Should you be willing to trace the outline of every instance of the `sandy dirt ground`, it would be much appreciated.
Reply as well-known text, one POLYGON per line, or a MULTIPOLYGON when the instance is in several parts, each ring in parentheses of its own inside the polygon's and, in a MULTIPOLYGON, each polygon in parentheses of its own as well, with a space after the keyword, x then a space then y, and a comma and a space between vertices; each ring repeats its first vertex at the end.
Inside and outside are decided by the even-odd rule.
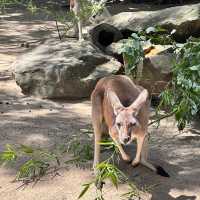
MULTIPOLYGON (((43 100, 32 97, 28 97, 23 95, 13 79, 12 76, 11 64, 20 54, 29 50, 46 38, 51 37, 57 37, 55 30, 55 22, 49 19, 42 20, 36 16, 32 17, 24 11, 16 10, 1 16, 0 27, 0 150, 4 150, 5 144, 20 144, 35 145, 44 148, 54 148, 67 142, 72 135, 80 136, 80 129, 88 129, 91 125, 91 118, 90 114, 91 106, 89 100, 77 101, 62 101, 62 102, 47 100, 43 100), (33 41, 29 49, 20 47, 21 43, 33 41)), ((199 119, 196 121, 182 133, 178 132, 175 126, 173 118, 162 121, 160 128, 152 127, 148 128, 151 135, 150 141, 151 145, 150 158, 152 162, 163 166, 169 173, 171 177, 167 178, 160 177, 149 170, 141 166, 134 168, 122 161, 119 164, 119 168, 137 185, 154 185, 154 189, 149 193, 143 195, 143 199, 162 200, 200 200, 200 134, 199 119)), ((17 189, 21 183, 12 183, 16 173, 16 169, 4 167, 0 167, 0 200, 76 200, 81 190, 81 185, 91 180, 93 177, 90 167, 82 169, 73 166, 60 171, 60 176, 56 176, 55 178, 47 177, 33 187, 29 186, 24 189, 17 189)), ((128 184, 120 184, 118 191, 110 183, 106 183, 105 192, 105 199, 119 200, 121 194, 128 191, 128 184)), ((94 200, 95 190, 91 189, 83 199, 94 200)), ((135 8, 133 4, 131 8, 135 8)))

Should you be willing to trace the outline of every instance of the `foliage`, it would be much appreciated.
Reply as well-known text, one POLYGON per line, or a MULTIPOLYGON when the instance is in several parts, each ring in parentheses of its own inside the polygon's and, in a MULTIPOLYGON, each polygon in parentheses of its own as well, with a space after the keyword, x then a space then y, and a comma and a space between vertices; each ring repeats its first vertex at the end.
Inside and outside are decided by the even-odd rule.
POLYGON ((200 39, 196 39, 190 38, 178 51, 177 55, 176 62, 173 67, 173 78, 171 82, 163 93, 161 94, 162 100, 159 107, 165 106, 168 110, 168 112, 174 113, 177 121, 179 130, 183 130, 188 122, 189 124, 193 118, 197 113, 200 108, 200 39))
POLYGON ((96 189, 96 200, 104 200, 103 194, 102 190, 105 183, 104 181, 105 179, 109 179, 113 184, 116 188, 117 187, 119 179, 119 174, 122 174, 121 171, 116 168, 111 162, 114 162, 114 157, 117 152, 117 148, 115 144, 115 143, 108 141, 103 141, 101 144, 105 147, 110 149, 114 151, 113 152, 111 156, 106 160, 100 163, 96 166, 96 170, 97 172, 94 180, 89 183, 83 184, 83 189, 80 194, 78 198, 80 199, 88 190, 91 186, 94 186, 96 189))
POLYGON ((19 167, 18 172, 15 179, 17 181, 29 182, 33 182, 38 180, 45 175, 51 171, 49 170, 53 168, 51 167, 57 167, 61 164, 60 163, 56 155, 52 153, 49 153, 43 150, 39 149, 34 149, 31 147, 24 145, 20 145, 19 147, 15 146, 7 145, 5 150, 4 151, 0 153, 0 158, 1 164, 7 164, 15 162, 20 159, 25 158, 26 161, 19 167))
POLYGON ((144 192, 142 193, 147 193, 148 191, 148 193, 152 192, 152 190, 158 185, 153 185, 141 187, 139 191, 138 188, 133 183, 129 182, 128 185, 129 187, 129 191, 121 195, 122 199, 127 200, 127 199, 130 200, 134 200, 136 198, 140 200, 142 200, 141 196, 141 192, 140 191, 144 192))
POLYGON ((129 191, 121 195, 121 197, 126 199, 131 200, 135 197, 140 197, 140 193, 138 189, 134 184, 130 183, 128 184, 129 186, 129 191))
POLYGON ((7 6, 21 2, 20 0, 0 0, 0 7, 2 10, 6 8, 7 6))
POLYGON ((146 29, 139 32, 138 35, 143 38, 144 41, 148 41, 152 44, 157 45, 170 45, 174 44, 173 35, 176 31, 177 30, 172 30, 171 33, 169 32, 165 29, 159 26, 154 26, 156 27, 149 27, 146 29))
POLYGON ((125 39, 123 44, 121 48, 119 50, 120 55, 121 53, 123 54, 125 69, 125 74, 128 75, 133 75, 134 77, 135 78, 137 74, 137 66, 142 59, 143 59, 144 55, 143 49, 141 43, 141 38, 135 33, 133 33, 131 37, 127 39, 125 39))
POLYGON ((25 184, 34 183, 40 180, 46 175, 51 174, 57 175, 59 169, 63 167, 63 164, 67 165, 71 163, 79 166, 84 163, 93 158, 93 149, 90 143, 90 138, 88 130, 84 133, 84 137, 88 140, 83 142, 82 140, 78 141, 75 137, 64 145, 60 145, 58 149, 54 149, 54 152, 38 148, 34 148, 29 146, 23 145, 6 145, 4 152, 0 152, 0 164, 7 165, 11 166, 17 163, 23 162, 19 167, 14 181, 21 181, 25 184), (65 152, 71 153, 73 158, 63 162, 61 162, 59 158, 63 156, 65 152))
POLYGON ((70 141, 67 145, 67 151, 68 153, 72 153, 73 158, 77 158, 73 161, 78 165, 79 165, 88 161, 89 159, 90 161, 93 157, 93 148, 90 143, 89 143, 86 141, 79 141, 76 139, 74 139, 70 141))
POLYGON ((13 6, 18 5, 24 7, 25 7, 30 11, 33 13, 37 11, 38 9, 38 8, 34 2, 33 0, 0 0, 0 7, 1 11, 5 12, 7 8, 9 8, 13 6))
POLYGON ((95 16, 104 9, 105 3, 101 3, 101 0, 100 2, 89 0, 80 0, 81 7, 80 18, 84 20, 88 20, 91 16, 95 16))
POLYGON ((106 161, 102 162, 97 165, 97 169, 98 171, 96 176, 94 180, 89 183, 85 184, 83 184, 83 188, 84 187, 80 194, 78 198, 80 199, 88 190, 92 185, 95 186, 96 190, 96 197, 95 199, 103 200, 104 199, 103 194, 103 187, 105 183, 105 180, 110 180, 113 185, 117 188, 118 188, 118 183, 123 180, 126 180, 126 176, 113 164, 109 163, 107 159, 106 161))
POLYGON ((34 14, 40 11, 44 13, 48 16, 54 17, 56 24, 60 40, 62 38, 59 31, 60 31, 58 27, 57 21, 61 22, 64 27, 64 32, 63 37, 79 20, 88 21, 91 16, 95 16, 100 12, 102 11, 105 5, 106 4, 102 1, 99 2, 91 0, 80 0, 81 10, 78 16, 76 16, 73 12, 69 10, 64 10, 66 11, 62 12, 58 9, 55 9, 55 7, 56 3, 54 2, 47 3, 39 5, 40 4, 36 4, 36 2, 32 0, 0 0, 0 8, 3 12, 4 11, 9 7, 15 5, 20 5, 26 8, 33 14, 34 14))
POLYGON ((9 163, 15 161, 16 161, 17 157, 17 154, 11 145, 6 145, 6 150, 2 153, 0 155, 0 161, 1 165, 3 162, 4 164, 9 163))
POLYGON ((133 75, 133 78, 137 78, 137 69, 138 65, 140 62, 144 57, 143 45, 147 40, 150 44, 155 45, 159 44, 161 45, 165 45, 174 44, 175 42, 173 39, 173 34, 177 31, 173 30, 170 34, 167 30, 159 26, 154 26, 156 27, 148 27, 147 29, 137 32, 139 33, 134 33, 127 39, 125 39, 123 44, 119 50, 120 55, 122 52, 124 61, 125 69, 125 74, 128 75, 133 75))
POLYGON ((72 135, 72 138, 65 143, 60 150, 63 153, 67 152, 68 153, 71 155, 72 159, 70 160, 65 161, 65 164, 69 164, 72 163, 79 167, 85 164, 89 161, 93 159, 93 145, 91 145, 93 133, 92 130, 88 129, 80 129, 80 132, 79 139, 77 139, 77 135, 72 135))
POLYGON ((158 115, 157 115, 158 119, 154 122, 158 122, 162 119, 174 115, 177 121, 179 130, 183 130, 185 128, 186 124, 190 123, 193 118, 197 113, 200 109, 200 43, 200 39, 189 39, 188 42, 180 47, 178 47, 173 39, 174 29, 170 34, 164 29, 160 27, 150 27, 145 30, 138 33, 138 35, 134 33, 131 38, 127 39, 120 50, 120 53, 123 53, 124 60, 125 66, 125 74, 129 75, 134 74, 133 78, 137 78, 137 66, 139 62, 143 59, 144 55, 142 47, 142 42, 147 40, 154 44, 162 44, 160 45, 172 44, 176 47, 177 51, 176 59, 173 66, 173 79, 168 85, 165 91, 161 93, 161 98, 162 100, 158 108, 157 113, 159 114, 160 109, 164 107, 167 108, 167 114, 159 119, 158 115))
MULTIPOLYGON (((61 168, 61 164, 57 154, 45 151, 46 150, 39 149, 24 145, 17 146, 7 145, 5 150, 0 153, 0 160, 1 164, 15 163, 18 161, 25 160, 20 166, 16 175, 15 181, 21 181, 24 183, 19 188, 30 183, 37 183, 43 176, 53 173, 54 176, 58 174, 58 170, 61 168)), ((105 140, 100 143, 105 151, 109 150, 113 153, 104 161, 100 163, 96 166, 96 175, 93 180, 88 183, 83 184, 83 189, 80 194, 78 198, 82 198, 88 190, 92 187, 94 187, 96 191, 96 195, 95 200, 105 200, 103 193, 103 189, 106 180, 109 180, 117 189, 120 182, 128 182, 130 189, 128 193, 121 195, 124 197, 139 197, 140 195, 139 189, 132 183, 128 179, 128 178, 122 171, 117 168, 115 163, 119 158, 119 151, 117 145, 113 141, 105 140)), ((85 143, 85 146, 82 141, 78 141, 76 136, 76 142, 73 140, 66 146, 59 147, 59 152, 60 150, 62 155, 64 152, 68 152, 72 153, 73 158, 64 162, 67 165, 71 163, 74 164, 86 162, 92 158, 91 154, 94 150, 89 148, 89 143, 85 143)), ((87 130, 88 140, 90 136, 87 130)), ((85 137, 87 138, 86 132, 84 132, 85 137)))
MULTIPOLYGON (((119 151, 117 146, 114 142, 110 141, 103 141, 100 143, 106 150, 110 149, 112 152, 111 156, 107 159, 96 166, 96 175, 93 181, 89 182, 90 183, 83 184, 83 189, 80 194, 78 198, 82 198, 92 185, 96 190, 96 196, 95 200, 106 200, 103 196, 103 186, 105 185, 105 181, 108 180, 114 185, 116 189, 118 189, 118 185, 120 182, 128 181, 128 183, 132 187, 131 194, 130 196, 135 196, 139 197, 140 193, 138 189, 134 184, 129 181, 128 180, 128 178, 122 171, 117 168, 114 162, 115 162, 115 157, 119 158, 118 157, 119 155, 119 151)), ((122 196, 127 197, 129 196, 128 195, 124 194, 122 196)))

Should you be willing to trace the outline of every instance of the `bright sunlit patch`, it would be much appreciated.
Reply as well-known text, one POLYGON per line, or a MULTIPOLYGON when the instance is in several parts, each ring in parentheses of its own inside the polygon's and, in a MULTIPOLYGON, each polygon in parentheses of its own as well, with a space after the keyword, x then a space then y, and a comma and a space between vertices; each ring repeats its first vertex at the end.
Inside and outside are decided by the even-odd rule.
POLYGON ((39 133, 35 134, 31 134, 27 135, 28 136, 24 139, 23 143, 30 145, 32 145, 36 144, 37 146, 40 145, 45 146, 49 144, 50 143, 50 139, 44 135, 42 134, 38 134, 39 133))
POLYGON ((128 9, 132 11, 134 10, 137 10, 137 8, 131 7, 128 9))
POLYGON ((24 14, 22 13, 11 13, 7 14, 1 15, 1 18, 6 18, 15 17, 22 16, 24 14))
POLYGON ((4 115, 9 116, 16 117, 16 119, 21 117, 25 117, 29 118, 27 117, 33 118, 41 116, 43 116, 47 115, 51 113, 52 114, 58 113, 59 111, 55 109, 27 109, 25 110, 20 110, 14 111, 12 110, 7 112, 6 111, 4 115))
POLYGON ((196 199, 196 195, 194 194, 198 194, 199 190, 199 188, 198 187, 194 187, 191 189, 185 189, 181 190, 179 189, 173 188, 170 190, 169 195, 171 196, 175 199, 185 199, 189 200, 192 199, 190 200, 196 199))
POLYGON ((182 175, 190 175, 191 173, 194 174, 200 174, 200 168, 196 169, 189 167, 185 167, 185 170, 183 171, 181 171, 177 174, 182 175))

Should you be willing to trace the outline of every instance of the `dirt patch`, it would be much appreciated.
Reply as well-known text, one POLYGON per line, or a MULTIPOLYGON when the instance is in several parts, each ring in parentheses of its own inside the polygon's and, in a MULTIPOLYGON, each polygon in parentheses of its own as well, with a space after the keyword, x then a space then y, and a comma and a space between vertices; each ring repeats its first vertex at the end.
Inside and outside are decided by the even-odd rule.
MULTIPOLYGON (((8 81, 1 81, 0 94, 1 99, 0 110, 0 149, 2 150, 7 143, 12 144, 24 144, 38 146, 51 149, 66 143, 72 135, 80 136, 80 129, 87 129, 91 127, 90 111, 91 109, 89 101, 75 102, 57 102, 46 100, 37 99, 32 97, 25 97, 12 79, 8 81)), ((174 125, 174 120, 170 119, 162 122, 160 128, 151 127, 149 130, 151 133, 151 152, 150 157, 151 161, 162 166, 168 171, 171 176, 169 179, 163 178, 156 175, 147 169, 141 166, 134 169, 122 161, 120 162, 119 166, 137 185, 155 185, 154 191, 146 195, 144 199, 153 199, 157 200, 162 199, 200 199, 200 182, 198 176, 200 172, 199 168, 200 162, 199 158, 200 152, 199 140, 196 139, 199 135, 198 128, 195 124, 183 133, 179 133, 174 125)), ((70 169, 60 171, 61 175, 52 180, 51 177, 47 177, 33 188, 29 187, 24 190, 15 190, 21 184, 17 183, 11 183, 16 172, 15 169, 7 169, 3 167, 0 170, 0 194, 1 200, 10 200, 14 198, 18 200, 27 199, 33 200, 38 198, 42 200, 51 199, 76 199, 81 189, 81 184, 90 181, 92 177, 92 172, 90 167, 83 170, 72 166, 70 169)), ((105 192, 106 199, 119 199, 119 195, 127 191, 128 189, 126 184, 121 184, 118 191, 108 183, 105 192)), ((82 199, 94 199, 94 190, 92 190, 82 199)), ((128 147, 127 150, 133 152, 132 147, 128 147)))

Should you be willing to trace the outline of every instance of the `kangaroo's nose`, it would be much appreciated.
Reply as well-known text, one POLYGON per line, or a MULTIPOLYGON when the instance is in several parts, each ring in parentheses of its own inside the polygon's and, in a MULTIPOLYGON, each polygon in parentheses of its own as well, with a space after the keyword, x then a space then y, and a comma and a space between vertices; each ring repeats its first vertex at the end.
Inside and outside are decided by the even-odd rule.
POLYGON ((130 138, 130 136, 127 136, 129 137, 124 138, 124 143, 127 144, 129 142, 130 138))

